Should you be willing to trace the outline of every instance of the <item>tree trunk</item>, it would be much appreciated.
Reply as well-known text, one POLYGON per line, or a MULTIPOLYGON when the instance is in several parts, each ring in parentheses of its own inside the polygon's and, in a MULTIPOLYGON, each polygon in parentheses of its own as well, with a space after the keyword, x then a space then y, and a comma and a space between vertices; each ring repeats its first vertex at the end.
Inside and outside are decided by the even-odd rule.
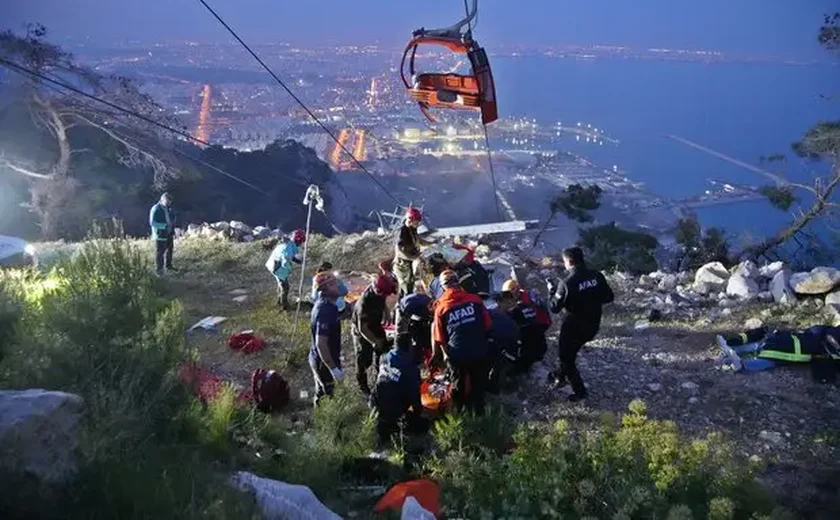
POLYGON ((76 212, 64 213, 75 201, 76 184, 70 177, 71 148, 67 133, 68 126, 64 122, 56 109, 48 99, 35 92, 32 99, 41 111, 38 117, 43 126, 48 130, 55 140, 58 148, 58 158, 51 169, 49 177, 35 182, 30 191, 32 199, 32 207, 39 217, 43 238, 54 239, 61 237, 67 229, 71 228, 74 218, 65 218, 76 212))
POLYGON ((556 212, 551 212, 551 214, 535 236, 534 241, 533 239, 532 247, 536 247, 537 244, 541 236, 547 228, 552 220, 556 216, 556 212))
POLYGON ((810 209, 798 217, 788 226, 769 238, 756 245, 747 248, 739 256, 756 260, 787 242, 801 232, 831 204, 830 199, 834 190, 840 182, 840 161, 834 167, 830 181, 823 187, 816 192, 816 199, 810 209))

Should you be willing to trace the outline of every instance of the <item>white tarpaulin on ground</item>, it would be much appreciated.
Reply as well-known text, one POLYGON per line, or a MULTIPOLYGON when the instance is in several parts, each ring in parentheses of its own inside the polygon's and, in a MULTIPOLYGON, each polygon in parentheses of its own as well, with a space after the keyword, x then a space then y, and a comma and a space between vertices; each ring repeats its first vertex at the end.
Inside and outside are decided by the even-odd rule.
POLYGON ((192 331, 196 329, 201 328, 205 330, 212 330, 219 324, 227 320, 229 318, 217 316, 210 316, 205 318, 204 318, 192 326, 188 331, 192 331))
POLYGON ((278 481, 259 477, 249 472, 237 472, 231 479, 232 485, 238 489, 253 494, 265 520, 341 520, 341 517, 335 514, 319 501, 311 489, 305 486, 293 485, 278 481))

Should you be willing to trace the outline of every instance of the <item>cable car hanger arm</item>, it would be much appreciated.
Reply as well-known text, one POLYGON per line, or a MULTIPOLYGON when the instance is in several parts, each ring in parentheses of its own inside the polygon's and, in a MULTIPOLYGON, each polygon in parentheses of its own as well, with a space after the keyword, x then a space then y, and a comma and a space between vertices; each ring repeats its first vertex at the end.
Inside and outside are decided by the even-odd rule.
POLYGON ((469 28, 466 32, 462 32, 462 29, 470 24, 476 18, 478 0, 472 0, 472 9, 461 21, 449 27, 441 29, 432 29, 428 30, 423 28, 414 31, 413 36, 427 36, 459 39, 466 35, 469 39, 470 32, 469 28))

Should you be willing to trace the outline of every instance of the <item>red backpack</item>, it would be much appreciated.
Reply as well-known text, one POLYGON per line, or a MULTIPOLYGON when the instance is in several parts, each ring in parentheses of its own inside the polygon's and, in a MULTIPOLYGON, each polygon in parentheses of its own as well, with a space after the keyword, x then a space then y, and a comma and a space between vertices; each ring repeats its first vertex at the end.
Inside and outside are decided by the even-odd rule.
POLYGON ((290 391, 288 383, 275 370, 257 369, 252 373, 251 380, 251 387, 255 404, 260 411, 267 413, 275 412, 280 410, 287 406, 290 400, 290 391))

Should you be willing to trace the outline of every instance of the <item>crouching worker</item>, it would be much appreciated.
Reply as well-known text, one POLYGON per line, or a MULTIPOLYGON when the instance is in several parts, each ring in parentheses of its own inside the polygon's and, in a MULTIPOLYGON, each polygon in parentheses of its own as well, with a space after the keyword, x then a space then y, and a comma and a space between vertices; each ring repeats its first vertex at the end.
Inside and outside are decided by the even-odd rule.
POLYGON ((417 363, 427 362, 431 359, 432 349, 431 335, 432 313, 432 299, 425 293, 421 282, 416 282, 415 287, 415 292, 402 298, 399 303, 399 313, 401 317, 398 333, 406 333, 410 336, 413 345, 412 349, 417 363))
POLYGON ((755 329, 743 333, 730 336, 717 336, 717 341, 722 350, 721 362, 740 372, 753 372, 769 370, 786 363, 810 363, 816 358, 826 358, 840 361, 840 327, 814 326, 802 331, 771 331, 765 328, 755 329))
POLYGON ((488 340, 488 357, 490 365, 488 392, 493 393, 499 392, 507 374, 511 372, 510 366, 515 366, 519 358, 520 331, 518 324, 505 310, 500 304, 492 300, 486 300, 485 305, 491 318, 492 324, 488 340))
POLYGON ((288 280, 294 263, 300 264, 301 260, 297 257, 298 249, 306 241, 306 233, 302 230, 296 230, 292 235, 290 241, 282 242, 275 247, 266 263, 266 267, 274 276, 278 285, 278 293, 277 304, 282 311, 289 310, 289 300, 288 300, 290 289, 288 280))
POLYGON ((480 297, 466 292, 460 287, 458 275, 453 270, 446 270, 439 277, 444 292, 435 307, 432 335, 435 352, 440 348, 450 367, 453 377, 453 401, 456 406, 481 414, 484 410, 489 367, 488 350, 488 334, 492 325, 491 318, 480 297))
POLYGON ((529 300, 518 299, 514 293, 507 291, 502 293, 499 302, 500 306, 510 318, 515 322, 520 334, 519 348, 513 361, 514 368, 513 373, 520 374, 528 371, 534 363, 543 359, 547 350, 547 344, 545 334, 548 328, 543 321, 539 319, 537 306, 529 300))
POLYGON ((387 311, 386 298, 397 292, 397 286, 393 278, 384 274, 378 276, 374 282, 367 287, 354 306, 352 320, 352 333, 354 344, 356 360, 356 377, 361 392, 369 398, 371 392, 368 382, 367 371, 373 363, 378 368, 381 355, 388 351, 388 341, 383 325, 387 311))
POLYGON ((421 403, 420 387, 421 383, 420 373, 412 352, 412 338, 408 333, 398 334, 395 346, 384 355, 380 365, 376 384, 372 397, 372 403, 377 413, 377 442, 379 450, 389 446, 398 430, 401 418, 410 424, 420 423, 421 403))
POLYGON ((311 315, 311 346, 309 356, 309 362, 314 378, 316 395, 314 402, 316 406, 324 396, 332 395, 335 382, 342 380, 344 376, 341 366, 341 325, 338 310, 335 304, 338 293, 338 289, 334 276, 329 272, 324 272, 316 276, 315 281, 319 296, 313 307, 311 315))

